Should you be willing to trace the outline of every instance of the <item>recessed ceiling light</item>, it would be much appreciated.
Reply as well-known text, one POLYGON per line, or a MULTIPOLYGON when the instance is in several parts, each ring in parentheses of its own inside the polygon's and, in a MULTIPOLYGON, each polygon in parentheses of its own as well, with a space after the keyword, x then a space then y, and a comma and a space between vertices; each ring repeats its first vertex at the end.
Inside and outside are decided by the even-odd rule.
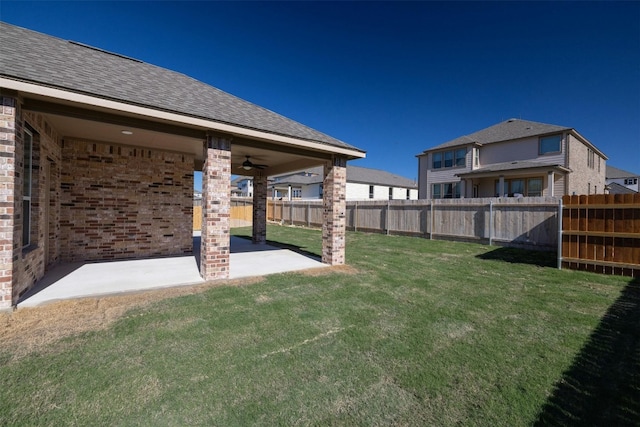
POLYGON ((132 131, 128 130, 122 130, 121 133, 127 135, 132 135, 133 133, 132 131))

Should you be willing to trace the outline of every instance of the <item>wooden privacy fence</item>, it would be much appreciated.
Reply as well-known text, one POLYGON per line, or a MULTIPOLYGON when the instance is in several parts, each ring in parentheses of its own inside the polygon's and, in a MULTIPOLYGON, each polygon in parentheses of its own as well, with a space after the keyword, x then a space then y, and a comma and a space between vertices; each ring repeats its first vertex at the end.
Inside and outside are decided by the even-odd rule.
MULTIPOLYGON (((558 234, 557 222, 559 205, 559 199, 555 198, 528 198, 470 199, 370 201, 348 201, 346 205, 346 227, 350 230, 391 234, 413 235, 429 238, 445 238, 506 244, 515 246, 553 250, 557 248, 558 234)), ((267 220, 285 224, 312 227, 322 227, 322 201, 277 201, 269 200, 267 208, 267 220)))
POLYGON ((565 196, 562 201, 563 205, 562 216, 562 245, 559 266, 605 273, 640 277, 640 194, 565 196))

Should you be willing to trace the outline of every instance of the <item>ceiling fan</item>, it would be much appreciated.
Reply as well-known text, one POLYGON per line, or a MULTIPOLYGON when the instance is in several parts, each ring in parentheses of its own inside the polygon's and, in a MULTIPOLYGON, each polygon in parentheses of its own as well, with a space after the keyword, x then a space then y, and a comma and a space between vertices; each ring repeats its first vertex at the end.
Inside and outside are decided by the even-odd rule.
POLYGON ((261 164, 256 164, 250 161, 250 156, 246 155, 246 159, 242 164, 240 167, 241 168, 248 171, 254 168, 257 169, 263 169, 267 167, 267 165, 261 164))

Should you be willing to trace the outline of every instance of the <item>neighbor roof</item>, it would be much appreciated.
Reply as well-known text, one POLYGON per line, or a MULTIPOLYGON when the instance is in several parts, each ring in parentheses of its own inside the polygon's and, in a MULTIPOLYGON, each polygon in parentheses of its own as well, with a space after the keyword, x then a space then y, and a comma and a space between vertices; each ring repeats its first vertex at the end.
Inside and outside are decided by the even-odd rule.
POLYGON ((510 140, 560 132, 573 129, 568 127, 548 124, 518 119, 510 119, 468 135, 462 136, 424 151, 424 153, 434 150, 476 143, 481 145, 510 140))
POLYGON ((530 161, 510 161, 512 162, 497 163, 488 165, 488 166, 458 174, 461 178, 462 176, 479 175, 485 173, 492 173, 506 171, 520 170, 524 169, 543 168, 547 169, 554 168, 564 170, 565 172, 570 170, 561 165, 557 164, 554 165, 542 162, 530 161))
POLYGON ((615 183, 607 184, 607 189, 608 187, 609 194, 636 194, 637 192, 631 189, 620 184, 613 182, 615 183))
MULTIPOLYGON (((407 178, 396 175, 386 171, 349 165, 347 165, 347 182, 370 184, 414 189, 418 188, 416 182, 407 178)), ((322 166, 308 169, 302 172, 295 174, 289 174, 280 176, 278 183, 296 184, 305 184, 305 185, 322 182, 324 173, 322 166)))
POLYGON ((627 178, 636 177, 640 176, 640 175, 620 169, 607 165, 606 168, 606 179, 627 178))
POLYGON ((0 22, 0 76, 11 79, 97 97, 213 121, 300 139, 332 146, 362 151, 348 144, 269 110, 246 101, 183 74, 120 55, 78 43, 61 39, 5 23, 0 22))

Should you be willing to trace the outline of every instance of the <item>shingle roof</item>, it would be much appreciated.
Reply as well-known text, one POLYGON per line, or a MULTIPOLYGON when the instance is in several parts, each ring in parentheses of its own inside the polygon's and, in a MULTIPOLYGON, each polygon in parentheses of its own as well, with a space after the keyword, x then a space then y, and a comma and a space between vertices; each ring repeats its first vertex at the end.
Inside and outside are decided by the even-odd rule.
POLYGON ((512 162, 497 163, 493 164, 477 169, 471 171, 467 171, 459 174, 460 176, 464 175, 468 175, 479 174, 490 172, 499 172, 503 171, 527 169, 536 168, 564 168, 563 166, 558 164, 554 165, 548 163, 532 161, 510 161, 512 162))
POLYGON ((606 168, 606 179, 627 178, 636 177, 640 176, 639 174, 636 174, 620 169, 607 165, 606 168))
POLYGON ((429 149, 424 152, 474 143, 485 144, 529 137, 534 136, 554 133, 572 129, 568 127, 548 124, 518 119, 510 119, 468 135, 462 136, 429 149))
POLYGON ((98 97, 219 122, 344 148, 362 151, 346 143, 273 112, 180 73, 78 43, 68 41, 9 24, 0 21, 0 76, 57 88, 98 97))
POLYGON ((607 184, 609 194, 636 194, 637 192, 631 189, 620 184, 613 182, 615 183, 607 184))
MULTIPOLYGON (((347 165, 347 182, 361 183, 397 187, 414 189, 418 188, 416 183, 412 180, 381 170, 347 165)), ((323 166, 306 169, 305 172, 309 175, 285 175, 278 183, 297 184, 305 184, 305 185, 322 182, 323 180, 323 166)))

